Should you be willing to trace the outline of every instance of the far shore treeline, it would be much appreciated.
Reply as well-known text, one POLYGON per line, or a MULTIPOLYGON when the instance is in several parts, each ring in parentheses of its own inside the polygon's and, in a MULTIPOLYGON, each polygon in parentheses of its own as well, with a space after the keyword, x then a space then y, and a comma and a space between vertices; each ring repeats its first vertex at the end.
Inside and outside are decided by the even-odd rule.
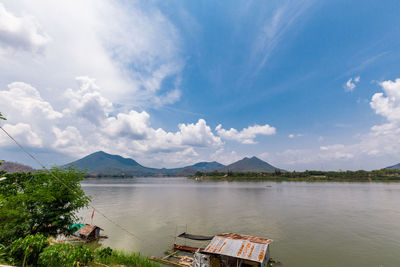
POLYGON ((349 182, 370 182, 374 181, 379 182, 383 182, 400 181, 400 169, 379 169, 381 170, 364 171, 366 170, 350 171, 311 171, 307 170, 302 172, 294 171, 291 172, 287 171, 283 172, 279 170, 272 172, 231 172, 233 171, 221 172, 215 171, 206 173, 202 172, 195 172, 197 173, 189 178, 200 180, 229 181, 302 181, 311 182, 326 181, 349 182))

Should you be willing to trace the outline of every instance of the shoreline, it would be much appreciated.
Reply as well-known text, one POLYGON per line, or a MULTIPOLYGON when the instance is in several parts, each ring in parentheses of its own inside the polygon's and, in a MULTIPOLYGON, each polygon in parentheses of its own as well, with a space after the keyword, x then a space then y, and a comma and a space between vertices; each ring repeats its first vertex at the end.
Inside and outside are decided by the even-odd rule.
POLYGON ((285 182, 293 182, 316 183, 374 183, 400 183, 400 176, 393 179, 386 179, 388 178, 380 179, 374 179, 372 178, 358 179, 349 178, 335 179, 324 178, 306 177, 307 178, 301 177, 294 178, 290 177, 284 177, 274 178, 270 177, 266 178, 254 177, 248 176, 250 177, 225 177, 221 176, 217 177, 213 176, 204 176, 200 177, 187 177, 187 179, 199 181, 227 182, 274 182, 278 183, 285 182))

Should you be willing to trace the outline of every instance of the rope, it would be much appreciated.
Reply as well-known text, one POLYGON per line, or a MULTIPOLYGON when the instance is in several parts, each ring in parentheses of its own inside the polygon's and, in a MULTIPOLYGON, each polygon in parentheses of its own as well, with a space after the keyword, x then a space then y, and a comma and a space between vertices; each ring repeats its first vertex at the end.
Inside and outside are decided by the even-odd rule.
MULTIPOLYGON (((15 142, 20 149, 30 157, 38 164, 48 173, 65 187, 71 192, 79 198, 80 200, 84 200, 81 196, 67 185, 59 178, 52 172, 34 156, 30 153, 16 140, 2 127, 0 125, 0 129, 11 139, 15 142)), ((110 222, 136 239, 143 242, 143 240, 116 222, 112 219, 108 217, 100 210, 89 203, 88 206, 92 208, 110 222)))

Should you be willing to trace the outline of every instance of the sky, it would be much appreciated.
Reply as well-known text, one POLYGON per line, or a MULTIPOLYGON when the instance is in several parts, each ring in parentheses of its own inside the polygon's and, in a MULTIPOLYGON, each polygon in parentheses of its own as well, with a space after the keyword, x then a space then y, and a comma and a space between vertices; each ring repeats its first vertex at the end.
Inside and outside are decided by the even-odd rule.
MULTIPOLYGON (((201 161, 216 161, 227 165, 246 156, 256 156, 277 167, 289 170, 335 170, 380 169, 400 162, 400 28, 400 1, 315 1, 311 0, 227 1, 152 1, 76 0, 62 1, 40 0, 0 0, 0 112, 8 119, 0 125, 28 150, 48 166, 65 164, 99 150, 132 158, 147 167, 182 167, 201 161)), ((37 167, 4 133, 0 133, 0 159, 22 163, 37 167)))

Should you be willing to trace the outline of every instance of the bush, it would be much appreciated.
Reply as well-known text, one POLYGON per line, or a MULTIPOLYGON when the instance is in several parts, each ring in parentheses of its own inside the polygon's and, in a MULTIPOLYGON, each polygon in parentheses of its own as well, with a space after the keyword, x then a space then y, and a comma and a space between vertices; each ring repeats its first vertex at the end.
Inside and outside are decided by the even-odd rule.
POLYGON ((77 266, 78 264, 82 264, 86 265, 94 259, 94 254, 92 250, 82 244, 78 245, 66 244, 54 244, 56 245, 49 246, 40 254, 39 261, 39 265, 46 266, 58 267, 67 266, 77 266))
POLYGON ((95 252, 98 257, 102 260, 106 260, 106 258, 112 255, 113 250, 109 247, 105 248, 101 248, 96 250, 95 252))
POLYGON ((13 264, 24 265, 35 265, 36 267, 39 257, 39 255, 49 244, 46 237, 43 235, 37 234, 39 235, 29 235, 24 238, 20 238, 12 242, 8 249, 3 250, 8 254, 8 260, 7 261, 13 264))
POLYGON ((107 248, 97 249, 95 252, 95 261, 100 263, 109 265, 114 264, 129 266, 154 267, 160 267, 160 264, 150 261, 148 258, 137 253, 129 253, 121 251, 114 250, 107 248))
POLYGON ((0 244, 0 264, 3 263, 10 263, 12 261, 10 257, 9 258, 8 253, 6 249, 6 246, 2 244, 0 244))

